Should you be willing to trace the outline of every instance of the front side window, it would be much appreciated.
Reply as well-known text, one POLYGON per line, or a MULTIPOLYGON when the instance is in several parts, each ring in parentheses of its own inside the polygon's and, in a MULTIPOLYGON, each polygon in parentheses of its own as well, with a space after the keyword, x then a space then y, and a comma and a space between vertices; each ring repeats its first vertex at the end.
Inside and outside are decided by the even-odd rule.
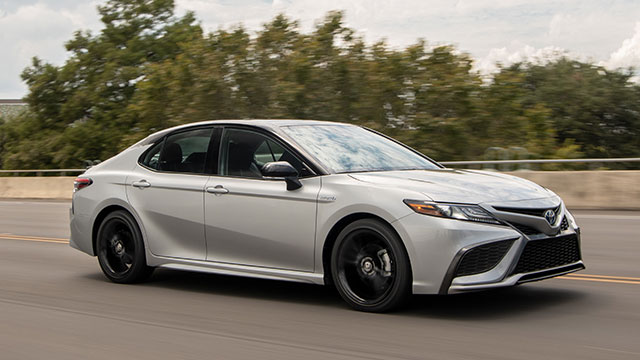
POLYGON ((185 131, 170 135, 163 141, 155 145, 147 152, 142 160, 142 164, 150 168, 161 171, 172 172, 197 173, 198 174, 205 173, 207 154, 212 133, 212 129, 197 129, 185 131))
POLYGON ((262 178, 261 168, 267 163, 277 161, 287 161, 295 168, 301 176, 307 176, 312 174, 304 164, 295 156, 275 141, 266 136, 256 132, 237 129, 226 129, 222 139, 222 154, 220 168, 220 175, 256 178, 262 178))
POLYGON ((357 126, 349 125, 297 125, 282 127, 282 130, 303 148, 335 173, 370 171, 410 170, 427 169, 439 169, 438 165, 417 153, 393 141, 373 132, 357 126))

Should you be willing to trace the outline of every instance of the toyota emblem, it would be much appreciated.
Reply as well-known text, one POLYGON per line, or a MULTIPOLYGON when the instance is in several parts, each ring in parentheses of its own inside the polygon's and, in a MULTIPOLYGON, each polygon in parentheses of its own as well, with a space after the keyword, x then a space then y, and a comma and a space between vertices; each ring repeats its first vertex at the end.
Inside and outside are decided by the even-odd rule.
POLYGON ((549 209, 544 212, 544 217, 549 224, 552 225, 555 223, 556 219, 556 214, 553 210, 549 209))

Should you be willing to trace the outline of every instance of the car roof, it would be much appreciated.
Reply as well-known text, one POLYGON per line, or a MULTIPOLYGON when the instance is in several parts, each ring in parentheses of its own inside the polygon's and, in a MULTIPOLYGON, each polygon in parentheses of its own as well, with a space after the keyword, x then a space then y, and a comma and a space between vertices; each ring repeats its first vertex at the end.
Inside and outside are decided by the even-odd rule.
POLYGON ((152 143, 169 133, 177 130, 209 125, 238 125, 253 126, 273 131, 277 131, 279 127, 305 125, 348 125, 355 126, 352 124, 329 121, 293 119, 248 119, 244 120, 236 119, 231 119, 227 120, 211 120, 191 123, 180 125, 162 130, 152 134, 135 145, 144 145, 152 143))
POLYGON ((329 121, 312 120, 296 119, 251 119, 247 120, 222 120, 206 121, 202 123, 213 123, 211 124, 225 123, 234 124, 251 125, 263 127, 280 127, 284 126, 307 125, 337 125, 335 124, 349 125, 344 123, 329 121))

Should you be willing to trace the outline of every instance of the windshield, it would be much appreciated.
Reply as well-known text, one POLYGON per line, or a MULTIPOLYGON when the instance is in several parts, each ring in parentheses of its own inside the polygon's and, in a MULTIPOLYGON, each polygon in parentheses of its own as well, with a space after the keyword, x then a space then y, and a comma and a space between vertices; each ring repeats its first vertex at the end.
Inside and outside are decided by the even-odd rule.
POLYGON ((439 167, 424 157, 397 143, 373 132, 357 126, 345 125, 298 125, 282 127, 283 131, 324 165, 336 173, 370 171, 410 170, 425 169, 438 169, 439 167))

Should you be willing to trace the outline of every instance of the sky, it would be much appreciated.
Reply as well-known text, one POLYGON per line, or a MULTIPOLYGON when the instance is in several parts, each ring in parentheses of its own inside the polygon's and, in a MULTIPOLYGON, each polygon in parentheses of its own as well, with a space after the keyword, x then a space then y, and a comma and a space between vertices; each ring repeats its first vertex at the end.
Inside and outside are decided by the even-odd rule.
MULTIPOLYGON (((506 65, 523 60, 538 60, 564 54, 601 65, 611 69, 633 66, 640 68, 640 0, 450 0, 176 0, 176 11, 179 15, 188 10, 194 11, 206 32, 241 24, 253 32, 281 12, 300 21, 301 31, 311 31, 315 23, 331 10, 345 10, 346 25, 354 29, 370 43, 383 39, 392 47, 401 48, 422 38, 432 45, 451 44, 473 56, 477 70, 487 74, 496 70, 496 61, 506 65)), ((102 26, 96 8, 104 0, 0 0, 0 98, 20 98, 26 95, 28 89, 19 76, 34 55, 55 65, 62 65, 68 56, 63 44, 71 38, 74 31, 87 29, 97 33, 102 26)))

